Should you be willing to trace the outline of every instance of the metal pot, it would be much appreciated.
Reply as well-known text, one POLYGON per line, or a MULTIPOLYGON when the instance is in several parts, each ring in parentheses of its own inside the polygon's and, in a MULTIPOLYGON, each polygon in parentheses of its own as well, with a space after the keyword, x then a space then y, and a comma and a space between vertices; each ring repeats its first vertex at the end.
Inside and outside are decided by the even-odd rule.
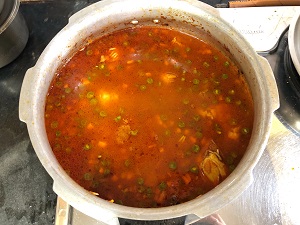
POLYGON ((190 214, 194 214, 200 217, 204 217, 211 214, 221 208, 241 194, 253 181, 252 171, 264 151, 268 138, 271 126, 271 118, 273 113, 279 106, 278 92, 271 68, 266 60, 258 55, 244 38, 233 28, 223 20, 219 16, 215 9, 196 0, 164 0, 141 1, 129 0, 105 0, 89 6, 71 17, 68 25, 61 30, 45 49, 35 66, 27 71, 22 85, 19 111, 20 119, 26 123, 33 146, 41 162, 54 181, 53 189, 59 196, 75 208, 89 216, 107 223, 112 224, 118 217, 141 220, 156 220, 172 218, 190 214), (45 98, 51 81, 58 67, 73 53, 80 49, 82 45, 87 43, 90 38, 94 38, 102 34, 134 25, 134 24, 165 25, 179 29, 197 36, 197 31, 203 30, 216 39, 230 52, 243 71, 248 82, 253 96, 255 111, 255 116, 252 136, 246 153, 237 167, 226 180, 206 194, 188 202, 173 206, 160 208, 135 208, 114 204, 94 196, 74 182, 65 172, 57 161, 50 147, 45 130, 44 119, 45 98))
POLYGON ((293 63, 299 75, 300 75, 300 13, 298 13, 298 14, 294 16, 290 24, 288 36, 289 44, 288 42, 289 49, 293 63))
POLYGON ((22 52, 26 45, 29 36, 29 32, 27 26, 23 17, 19 12, 20 0, 1 0, 0 3, 0 68, 1 68, 13 61, 22 52))

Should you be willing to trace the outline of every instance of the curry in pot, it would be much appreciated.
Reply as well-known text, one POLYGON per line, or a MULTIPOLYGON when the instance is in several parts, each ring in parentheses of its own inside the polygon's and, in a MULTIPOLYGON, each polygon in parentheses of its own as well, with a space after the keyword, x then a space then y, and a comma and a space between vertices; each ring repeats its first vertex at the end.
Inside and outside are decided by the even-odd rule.
POLYGON ((208 42, 176 30, 157 27, 136 27, 118 31, 95 40, 84 47, 73 56, 58 70, 50 86, 46 100, 45 113, 45 123, 49 142, 58 161, 71 178, 83 187, 101 198, 123 205, 135 207, 163 207, 185 202, 204 194, 212 189, 225 179, 236 167, 246 150, 251 136, 254 115, 253 102, 249 88, 242 73, 234 62, 220 49, 208 42))

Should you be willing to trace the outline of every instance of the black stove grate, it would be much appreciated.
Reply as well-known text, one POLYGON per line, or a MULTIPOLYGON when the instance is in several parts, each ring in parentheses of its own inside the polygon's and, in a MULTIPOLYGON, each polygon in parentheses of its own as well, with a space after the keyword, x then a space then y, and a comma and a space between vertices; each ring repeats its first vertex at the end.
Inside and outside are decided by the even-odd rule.
POLYGON ((289 52, 288 39, 288 28, 282 34, 278 43, 277 47, 267 54, 264 54, 271 66, 276 80, 279 94, 280 102, 280 108, 274 112, 275 114, 280 121, 289 129, 297 135, 300 135, 300 77, 295 68, 293 63, 289 52))

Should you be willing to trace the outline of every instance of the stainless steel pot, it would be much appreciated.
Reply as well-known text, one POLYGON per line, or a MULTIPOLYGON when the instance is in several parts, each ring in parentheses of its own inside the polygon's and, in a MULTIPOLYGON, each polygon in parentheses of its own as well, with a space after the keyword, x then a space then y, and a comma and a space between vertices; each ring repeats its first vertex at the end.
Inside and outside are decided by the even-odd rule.
POLYGON ((19 12, 20 0, 0 0, 0 68, 1 68, 13 61, 23 50, 26 45, 29 36, 29 32, 27 26, 23 17, 19 12))
POLYGON ((298 13, 298 14, 294 16, 290 24, 288 36, 288 38, 289 44, 288 42, 289 49, 293 63, 299 75, 300 75, 300 13, 298 13))
POLYGON ((68 25, 61 30, 45 49, 35 66, 26 72, 21 91, 19 112, 21 120, 27 123, 29 134, 34 148, 42 164, 54 180, 53 190, 64 200, 80 211, 93 218, 112 224, 118 217, 142 220, 156 220, 172 218, 190 214, 194 214, 200 217, 204 217, 211 214, 221 208, 241 194, 253 181, 252 171, 263 152, 267 142, 271 126, 272 113, 279 107, 279 102, 276 83, 271 68, 265 59, 259 56, 239 33, 227 23, 221 19, 215 9, 196 0, 154 0, 150 1, 144 0, 137 1, 133 0, 105 0, 89 6, 71 17, 68 25), (135 24, 156 25, 164 25, 185 31, 196 36, 199 30, 204 30, 221 43, 232 55, 243 71, 248 82, 254 99, 255 115, 253 133, 247 151, 238 166, 225 181, 206 194, 188 202, 173 206, 160 208, 135 208, 114 204, 94 196, 74 182, 65 172, 58 163, 50 147, 45 130, 44 117, 45 98, 51 81, 58 67, 73 53, 90 39, 111 31, 124 28, 135 24))

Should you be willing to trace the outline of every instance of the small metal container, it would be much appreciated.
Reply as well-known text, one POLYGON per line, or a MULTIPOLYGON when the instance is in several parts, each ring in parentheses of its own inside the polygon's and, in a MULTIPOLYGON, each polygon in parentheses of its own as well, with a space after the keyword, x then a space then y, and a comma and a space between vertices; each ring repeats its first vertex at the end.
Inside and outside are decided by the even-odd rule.
POLYGON ((19 12, 20 0, 0 0, 0 68, 1 68, 13 61, 22 52, 26 45, 29 36, 29 32, 25 21, 23 17, 19 12))
POLYGON ((300 75, 300 12, 294 16, 291 22, 289 29, 288 37, 289 43, 288 41, 289 50, 291 55, 292 61, 299 75, 300 75))

